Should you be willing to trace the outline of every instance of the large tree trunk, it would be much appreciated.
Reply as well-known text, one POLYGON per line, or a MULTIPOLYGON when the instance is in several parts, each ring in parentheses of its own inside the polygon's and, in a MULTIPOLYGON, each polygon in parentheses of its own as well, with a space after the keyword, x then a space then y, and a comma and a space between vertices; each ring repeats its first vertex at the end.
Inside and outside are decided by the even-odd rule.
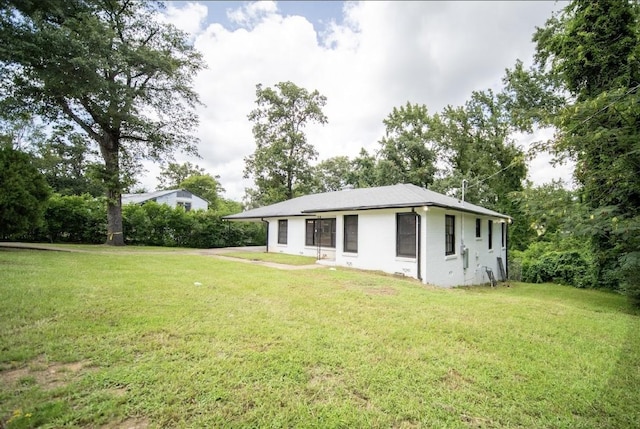
POLYGON ((107 192, 107 238, 106 243, 107 245, 124 246, 123 224, 122 217, 122 211, 121 194, 120 190, 110 189, 107 192))
POLYGON ((105 245, 124 246, 124 242, 122 213, 122 197, 121 199, 122 188, 120 180, 119 147, 117 139, 110 136, 105 136, 100 148, 105 162, 105 182, 107 202, 107 237, 105 245))

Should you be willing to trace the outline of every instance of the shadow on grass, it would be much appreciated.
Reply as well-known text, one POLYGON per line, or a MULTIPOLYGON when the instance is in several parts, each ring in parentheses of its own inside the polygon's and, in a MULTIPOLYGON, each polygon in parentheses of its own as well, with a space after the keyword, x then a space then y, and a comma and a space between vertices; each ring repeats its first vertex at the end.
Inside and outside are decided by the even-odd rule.
POLYGON ((622 428, 638 427, 640 420, 640 389, 637 388, 640 384, 640 316, 630 314, 626 338, 624 342, 620 347, 620 351, 617 357, 612 356, 612 359, 616 359, 616 363, 608 378, 607 382, 602 388, 597 400, 592 405, 594 420, 599 422, 599 427, 622 428))
POLYGON ((472 293, 489 293, 512 294, 541 302, 547 302, 585 309, 599 313, 623 313, 631 315, 640 316, 640 310, 632 307, 628 299, 618 292, 600 289, 580 289, 572 286, 548 283, 538 284, 510 282, 508 287, 503 283, 499 283, 497 287, 483 286, 460 287, 459 289, 472 293))

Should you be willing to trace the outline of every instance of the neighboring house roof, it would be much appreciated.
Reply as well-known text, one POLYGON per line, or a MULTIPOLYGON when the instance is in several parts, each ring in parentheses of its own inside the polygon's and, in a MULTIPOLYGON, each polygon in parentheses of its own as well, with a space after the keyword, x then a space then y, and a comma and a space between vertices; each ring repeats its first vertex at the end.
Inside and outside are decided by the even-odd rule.
POLYGON ((122 204, 128 204, 132 203, 135 204, 139 204, 173 193, 180 191, 178 190, 163 190, 154 192, 131 194, 122 194, 122 204))
POLYGON ((437 193, 412 184, 400 184, 389 186, 354 189, 301 196, 296 198, 271 205, 224 217, 230 220, 247 220, 277 217, 302 216, 325 212, 365 210, 391 208, 404 208, 428 206, 433 206, 508 219, 509 216, 469 203, 462 203, 460 200, 437 193))

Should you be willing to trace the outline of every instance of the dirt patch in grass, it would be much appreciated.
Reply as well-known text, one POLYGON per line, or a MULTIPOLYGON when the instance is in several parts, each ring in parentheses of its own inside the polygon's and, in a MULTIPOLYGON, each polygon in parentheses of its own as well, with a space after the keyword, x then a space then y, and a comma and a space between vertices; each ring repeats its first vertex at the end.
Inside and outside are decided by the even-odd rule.
POLYGON ((450 389, 455 390, 462 388, 464 388, 473 381, 464 376, 455 369, 450 369, 447 373, 440 378, 441 382, 450 389))
POLYGON ((118 397, 122 397, 126 395, 128 391, 129 390, 125 387, 116 387, 118 388, 113 388, 107 389, 107 392, 113 396, 118 397))
POLYGON ((490 419, 481 417, 466 415, 468 414, 462 414, 461 419, 469 428, 476 429, 492 428, 498 426, 490 419))
POLYGON ((28 367, 9 370, 0 372, 0 380, 4 385, 30 384, 35 383, 45 390, 49 390, 65 386, 70 382, 84 369, 92 365, 89 361, 83 361, 71 363, 45 363, 42 359, 37 359, 29 363, 28 367))

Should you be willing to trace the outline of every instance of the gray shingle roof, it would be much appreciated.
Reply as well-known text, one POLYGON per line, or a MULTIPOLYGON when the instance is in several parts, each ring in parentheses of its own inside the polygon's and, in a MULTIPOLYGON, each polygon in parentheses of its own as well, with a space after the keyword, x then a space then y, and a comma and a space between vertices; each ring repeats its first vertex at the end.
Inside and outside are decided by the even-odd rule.
POLYGON ((411 184, 399 184, 397 185, 347 190, 301 196, 293 199, 224 217, 230 220, 253 220, 265 218, 299 216, 309 215, 324 212, 364 210, 390 208, 403 208, 429 206, 434 206, 509 219, 509 216, 469 203, 463 203, 457 199, 440 194, 411 184))
POLYGON ((145 193, 131 194, 122 194, 122 204, 128 204, 132 203, 135 204, 139 204, 166 195, 179 191, 177 190, 164 190, 162 191, 158 191, 145 193))

